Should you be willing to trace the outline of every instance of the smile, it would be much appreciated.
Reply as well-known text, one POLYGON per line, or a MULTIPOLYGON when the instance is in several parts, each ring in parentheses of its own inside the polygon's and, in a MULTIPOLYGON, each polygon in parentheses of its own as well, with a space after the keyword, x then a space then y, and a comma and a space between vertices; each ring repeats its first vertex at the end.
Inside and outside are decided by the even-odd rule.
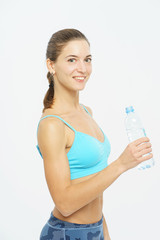
POLYGON ((78 77, 72 77, 76 80, 82 81, 87 77, 80 77, 76 76, 78 77))

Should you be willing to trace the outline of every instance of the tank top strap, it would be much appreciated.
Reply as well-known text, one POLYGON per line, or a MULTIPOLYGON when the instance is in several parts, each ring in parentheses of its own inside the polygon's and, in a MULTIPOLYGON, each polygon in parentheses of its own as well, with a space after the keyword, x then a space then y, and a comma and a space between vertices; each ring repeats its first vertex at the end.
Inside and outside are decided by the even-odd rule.
POLYGON ((46 118, 49 117, 56 117, 63 121, 63 122, 75 132, 77 131, 69 124, 63 119, 60 117, 56 115, 48 115, 44 116, 44 117, 40 119, 39 124, 38 122, 37 132, 38 134, 38 128, 41 120, 46 118))
POLYGON ((80 104, 86 111, 91 117, 92 117, 92 116, 86 108, 81 104, 80 104))

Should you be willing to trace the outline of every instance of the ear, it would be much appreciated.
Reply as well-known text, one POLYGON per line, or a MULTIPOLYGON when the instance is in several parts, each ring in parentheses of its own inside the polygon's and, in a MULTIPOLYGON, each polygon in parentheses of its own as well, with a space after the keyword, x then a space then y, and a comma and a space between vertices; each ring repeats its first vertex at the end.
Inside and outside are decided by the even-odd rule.
POLYGON ((46 64, 49 72, 55 74, 55 66, 53 61, 52 61, 48 58, 47 57, 46 64))

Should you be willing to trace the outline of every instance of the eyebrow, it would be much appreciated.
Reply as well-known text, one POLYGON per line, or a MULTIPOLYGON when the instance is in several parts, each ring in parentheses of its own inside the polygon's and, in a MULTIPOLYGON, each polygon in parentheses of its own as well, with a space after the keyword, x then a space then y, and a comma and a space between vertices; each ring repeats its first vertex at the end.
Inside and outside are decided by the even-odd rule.
MULTIPOLYGON (((71 57, 79 57, 75 55, 69 55, 64 58, 71 57)), ((92 55, 88 55, 85 57, 92 57, 92 55)))

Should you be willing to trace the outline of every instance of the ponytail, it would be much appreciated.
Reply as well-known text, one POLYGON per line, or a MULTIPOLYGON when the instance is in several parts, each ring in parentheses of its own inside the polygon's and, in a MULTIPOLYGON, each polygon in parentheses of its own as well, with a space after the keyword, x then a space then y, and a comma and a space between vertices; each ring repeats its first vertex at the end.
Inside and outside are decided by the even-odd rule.
POLYGON ((49 88, 45 95, 43 102, 43 105, 46 107, 44 107, 42 112, 45 112, 43 111, 47 108, 49 108, 53 105, 54 91, 54 79, 53 75, 49 72, 48 71, 47 76, 49 84, 49 88))

